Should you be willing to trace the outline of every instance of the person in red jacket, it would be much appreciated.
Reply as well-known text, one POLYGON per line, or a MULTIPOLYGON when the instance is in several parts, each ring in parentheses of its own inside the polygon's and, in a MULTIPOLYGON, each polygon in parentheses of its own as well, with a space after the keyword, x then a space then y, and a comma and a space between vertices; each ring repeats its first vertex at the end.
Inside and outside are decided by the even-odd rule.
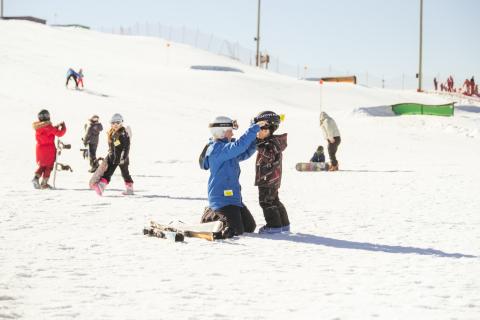
POLYGON ((53 169, 56 158, 55 136, 60 137, 64 135, 66 131, 66 127, 64 121, 54 127, 50 121, 50 115, 48 111, 44 109, 39 112, 37 121, 33 123, 33 127, 36 132, 35 135, 37 143, 36 148, 36 161, 39 168, 35 171, 35 175, 32 181, 35 188, 38 189, 48 189, 52 187, 48 184, 48 180, 53 169), (41 183, 38 181, 43 176, 41 183))

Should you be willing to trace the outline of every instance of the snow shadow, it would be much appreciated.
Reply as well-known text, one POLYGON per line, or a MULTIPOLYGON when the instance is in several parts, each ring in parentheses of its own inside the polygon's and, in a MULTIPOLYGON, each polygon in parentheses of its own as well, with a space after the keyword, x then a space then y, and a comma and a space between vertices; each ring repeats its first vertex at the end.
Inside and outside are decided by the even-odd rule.
POLYGON ((69 90, 74 90, 80 92, 92 95, 100 97, 104 97, 106 98, 110 97, 109 95, 105 94, 92 90, 83 88, 84 89, 77 88, 79 89, 71 89, 69 90))
POLYGON ((222 66, 202 65, 192 65, 190 68, 194 70, 213 71, 231 72, 235 72, 242 73, 244 72, 240 69, 231 67, 222 66))
POLYGON ((458 110, 466 112, 476 113, 480 113, 480 107, 476 106, 455 106, 455 110, 458 110))
POLYGON ((180 197, 165 195, 140 195, 137 197, 144 198, 152 199, 157 198, 165 199, 180 200, 184 200, 203 201, 208 201, 208 198, 202 197, 180 197))
POLYGON ((393 111, 391 106, 378 106, 374 107, 361 107, 354 109, 353 113, 356 114, 362 114, 370 116, 379 117, 394 117, 395 115, 393 111))
POLYGON ((434 256, 448 258, 478 258, 477 256, 458 253, 447 253, 436 249, 398 246, 394 246, 377 244, 342 240, 301 233, 293 233, 289 234, 277 234, 273 235, 257 234, 249 234, 249 236, 268 239, 271 240, 279 240, 310 244, 320 245, 330 247, 345 249, 363 250, 365 251, 382 252, 398 254, 413 254, 434 256))
POLYGON ((340 169, 337 171, 342 172, 358 172, 362 173, 366 172, 381 173, 411 173, 416 171, 408 170, 374 170, 360 169, 356 170, 350 169, 340 169))

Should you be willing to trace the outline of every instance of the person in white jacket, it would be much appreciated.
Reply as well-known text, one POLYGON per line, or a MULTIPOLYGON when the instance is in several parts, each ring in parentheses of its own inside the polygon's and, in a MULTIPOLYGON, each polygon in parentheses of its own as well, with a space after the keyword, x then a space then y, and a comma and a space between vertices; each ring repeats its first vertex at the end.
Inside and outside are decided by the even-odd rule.
POLYGON ((329 171, 337 171, 339 166, 337 161, 336 154, 338 147, 341 141, 340 133, 336 124, 335 120, 330 117, 327 113, 321 111, 320 116, 320 126, 322 129, 325 137, 328 142, 328 151, 330 162, 329 171))

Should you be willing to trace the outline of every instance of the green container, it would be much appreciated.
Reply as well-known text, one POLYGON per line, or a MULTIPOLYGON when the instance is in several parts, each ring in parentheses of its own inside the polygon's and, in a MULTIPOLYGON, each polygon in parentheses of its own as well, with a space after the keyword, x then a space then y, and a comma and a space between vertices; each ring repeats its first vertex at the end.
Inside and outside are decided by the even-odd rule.
POLYGON ((415 115, 426 115, 447 116, 453 116, 454 112, 454 108, 453 103, 446 104, 440 105, 426 105, 415 103, 401 103, 399 104, 392 105, 392 111, 397 115, 402 115, 406 114, 415 115))

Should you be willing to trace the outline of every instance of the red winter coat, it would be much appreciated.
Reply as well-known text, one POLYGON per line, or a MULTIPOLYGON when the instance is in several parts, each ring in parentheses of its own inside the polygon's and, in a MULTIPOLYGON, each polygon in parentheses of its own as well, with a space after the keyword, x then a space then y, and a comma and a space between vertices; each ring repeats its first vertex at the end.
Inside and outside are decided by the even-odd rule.
POLYGON ((55 136, 61 137, 65 134, 66 130, 66 126, 64 124, 60 130, 56 127, 52 126, 51 121, 39 121, 33 123, 33 127, 36 131, 36 139, 37 143, 36 148, 36 161, 39 166, 53 166, 56 158, 55 136))

